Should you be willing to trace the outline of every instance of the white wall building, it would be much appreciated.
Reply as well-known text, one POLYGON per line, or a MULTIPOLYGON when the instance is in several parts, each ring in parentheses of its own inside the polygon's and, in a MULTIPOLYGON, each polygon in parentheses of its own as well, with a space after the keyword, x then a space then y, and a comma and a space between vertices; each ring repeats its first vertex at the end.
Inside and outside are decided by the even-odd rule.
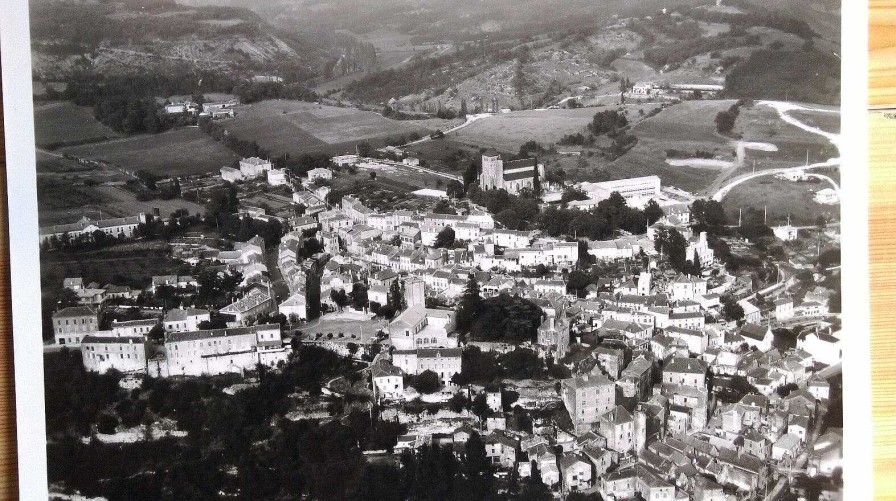
POLYGON ((104 373, 113 369, 123 373, 145 373, 147 361, 147 345, 141 336, 129 336, 113 337, 88 335, 83 338, 81 344, 82 361, 86 370, 93 372, 104 373))
POLYGON ((200 330, 199 324, 204 321, 210 321, 210 314, 208 310, 190 308, 184 309, 181 308, 169 310, 166 314, 163 321, 163 326, 166 332, 183 332, 200 330))
POLYGON ((283 345, 279 324, 269 324, 257 326, 170 333, 165 341, 168 373, 172 376, 185 375, 189 376, 212 375, 231 373, 240 373, 246 370, 254 370, 257 364, 272 367, 287 360, 287 351, 283 345))

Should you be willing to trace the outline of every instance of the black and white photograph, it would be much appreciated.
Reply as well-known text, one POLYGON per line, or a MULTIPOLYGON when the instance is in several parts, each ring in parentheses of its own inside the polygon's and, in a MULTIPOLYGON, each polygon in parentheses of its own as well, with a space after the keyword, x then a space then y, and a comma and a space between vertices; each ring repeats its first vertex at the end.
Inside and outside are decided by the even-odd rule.
POLYGON ((162 500, 831 501, 844 499, 843 349, 868 333, 843 328, 841 268, 841 3, 827 0, 29 0, 37 234, 26 236, 39 267, 39 307, 30 312, 34 345, 41 345, 43 408, 48 499, 72 501, 162 500))

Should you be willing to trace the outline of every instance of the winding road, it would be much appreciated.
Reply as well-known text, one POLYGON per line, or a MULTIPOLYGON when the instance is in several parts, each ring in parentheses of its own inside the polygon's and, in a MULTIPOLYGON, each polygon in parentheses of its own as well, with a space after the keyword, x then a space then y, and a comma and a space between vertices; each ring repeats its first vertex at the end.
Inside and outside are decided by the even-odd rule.
MULTIPOLYGON (((788 102, 772 101, 759 101, 755 105, 772 107, 777 111, 781 120, 805 131, 825 137, 830 143, 839 149, 840 134, 827 132, 802 122, 786 113, 790 111, 798 111, 802 110, 829 113, 835 113, 839 111, 820 108, 815 108, 788 102)), ((734 188, 742 183, 759 177, 797 171, 831 167, 839 167, 842 160, 838 157, 818 163, 787 168, 772 169, 740 175, 732 179, 712 194, 712 200, 720 201, 734 188)), ((807 175, 828 181, 840 195, 840 187, 833 179, 828 176, 813 173, 807 175)))

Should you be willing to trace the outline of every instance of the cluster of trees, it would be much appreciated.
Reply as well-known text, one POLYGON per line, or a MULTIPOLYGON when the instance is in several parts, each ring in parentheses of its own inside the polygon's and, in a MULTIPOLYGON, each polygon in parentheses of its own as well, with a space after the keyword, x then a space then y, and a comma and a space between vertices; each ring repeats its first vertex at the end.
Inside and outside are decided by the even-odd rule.
POLYGON ((736 65, 727 76, 725 92, 731 96, 768 99, 774 99, 810 102, 835 105, 840 103, 840 68, 839 61, 836 57, 811 47, 807 47, 802 50, 775 50, 765 49, 754 51, 747 60, 736 65))
MULTIPOLYGON (((588 211, 558 207, 549 207, 537 216, 537 227, 553 237, 568 236, 586 237, 593 240, 601 240, 613 237, 620 229, 635 234, 643 234, 648 226, 663 216, 662 210, 655 201, 650 201, 643 210, 628 206, 626 200, 615 191, 610 197, 599 202, 596 207, 588 211)), ((562 195, 570 200, 581 199, 581 194, 574 189, 562 195)))
POLYGON ((736 0, 731 4, 742 10, 742 13, 733 14, 725 12, 694 8, 685 10, 685 15, 708 22, 720 22, 729 24, 732 28, 745 30, 752 27, 763 26, 796 35, 803 39, 808 40, 818 36, 806 21, 783 14, 781 11, 761 10, 754 4, 738 0, 736 0))
POLYGON ((692 158, 711 159, 715 157, 714 153, 708 151, 702 150, 698 150, 691 152, 671 148, 666 150, 666 158, 692 158))
POLYGON ((666 257, 671 267, 675 270, 682 273, 698 275, 702 269, 700 261, 696 253, 692 256, 687 256, 687 250, 688 242, 675 228, 660 228, 657 232, 655 237, 654 244, 656 250, 666 257))
POLYGON ((749 34, 744 30, 733 29, 726 33, 709 37, 698 36, 680 40, 673 44, 665 43, 654 45, 644 50, 644 61, 658 68, 668 67, 668 69, 676 68, 692 57, 712 51, 722 51, 739 47, 753 45, 758 45, 762 42, 758 36, 749 34))
POLYGON ((102 249, 122 242, 125 240, 123 236, 115 236, 109 235, 101 230, 96 230, 91 233, 85 234, 71 235, 65 232, 60 236, 52 235, 48 239, 41 242, 40 247, 42 251, 55 250, 60 250, 66 252, 76 252, 96 250, 102 249))
POLYGON ((267 248, 272 248, 279 245, 281 237, 285 234, 285 230, 279 220, 272 218, 267 221, 257 219, 247 216, 241 217, 236 214, 230 214, 217 219, 220 232, 222 237, 239 242, 244 242, 256 236, 262 237, 265 241, 267 248))
POLYGON ((594 144, 595 139, 592 133, 586 136, 581 133, 577 133, 575 134, 569 134, 561 137, 558 144, 563 145, 568 145, 577 146, 594 144))
POLYGON ((472 185, 467 194, 469 199, 476 204, 486 207, 494 216, 495 220, 509 229, 519 230, 526 229, 535 219, 539 211, 539 202, 534 193, 523 193, 519 196, 511 195, 505 190, 480 190, 477 185, 472 185))
POLYGON ((607 110, 596 113, 591 121, 588 125, 588 129, 590 133, 596 136, 605 134, 610 137, 614 137, 618 135, 620 131, 628 127, 629 123, 625 115, 615 110, 607 110))
POLYGON ((533 350, 526 348, 518 348, 507 353, 483 352, 477 347, 468 347, 462 353, 462 371, 452 378, 452 383, 460 385, 474 384, 481 385, 488 385, 504 379, 543 379, 547 377, 561 378, 569 377, 568 371, 564 366, 554 364, 552 360, 541 359, 533 350))
POLYGON ((538 306, 523 298, 503 294, 485 299, 481 298, 478 282, 471 275, 458 305, 456 321, 457 327, 460 332, 469 334, 469 338, 480 341, 500 341, 517 344, 528 341, 535 342, 537 328, 542 320, 543 312, 538 306))
POLYGON ((282 99, 299 100, 313 102, 317 101, 320 97, 315 92, 300 84, 286 84, 282 82, 240 82, 233 87, 232 93, 238 96, 241 102, 247 104, 270 99, 282 99))
POLYGON ((715 123, 717 132, 727 135, 732 132, 739 114, 741 102, 734 103, 726 110, 718 112, 715 118, 715 123))
POLYGON ((457 84, 481 71, 488 62, 490 57, 508 57, 511 53, 505 49, 464 45, 456 52, 435 57, 420 56, 413 59, 407 64, 399 68, 393 68, 371 73, 346 85, 344 95, 351 100, 365 102, 383 102, 394 96, 402 96, 418 93, 427 89, 444 89, 457 84))

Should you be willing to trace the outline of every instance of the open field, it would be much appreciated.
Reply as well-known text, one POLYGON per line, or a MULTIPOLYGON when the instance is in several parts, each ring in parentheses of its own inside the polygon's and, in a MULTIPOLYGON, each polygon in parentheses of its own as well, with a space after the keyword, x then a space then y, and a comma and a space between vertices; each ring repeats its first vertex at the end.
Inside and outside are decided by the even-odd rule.
POLYGON ((254 140, 274 154, 288 153, 295 156, 305 153, 324 152, 330 154, 342 153, 353 150, 354 144, 366 140, 401 136, 416 132, 422 135, 437 129, 444 129, 461 122, 457 120, 442 120, 434 119, 415 121, 400 121, 387 119, 376 113, 350 108, 343 108, 299 101, 271 100, 242 107, 236 118, 227 120, 223 124, 240 138, 254 140))
POLYGON ((95 118, 90 108, 78 106, 69 102, 55 102, 49 104, 37 105, 34 112, 36 144, 40 147, 51 148, 67 145, 71 145, 120 137, 116 132, 104 125, 95 118))
POLYGON ((788 113, 799 121, 827 132, 839 133, 841 130, 841 119, 840 114, 828 113, 822 113, 810 111, 805 111, 795 110, 788 113))
POLYGON ((524 142, 534 140, 545 147, 557 143, 565 135, 580 133, 587 135, 586 125, 591 122, 595 114, 603 111, 624 109, 629 123, 637 123, 641 120, 640 109, 647 113, 658 106, 654 104, 627 104, 621 107, 613 106, 567 109, 530 110, 499 114, 477 121, 466 127, 446 136, 447 139, 473 147, 487 148, 492 147, 500 151, 515 153, 524 142))
POLYGON ((131 192, 116 186, 90 186, 76 185, 68 180, 47 176, 40 176, 38 183, 39 223, 43 225, 71 223, 86 215, 92 218, 104 218, 132 216, 141 213, 153 214, 156 208, 162 217, 167 217, 173 212, 179 209, 187 209, 190 214, 203 213, 205 207, 182 199, 138 201, 131 192))
POLYGON ((698 191, 709 185, 715 177, 715 172, 708 172, 706 168, 685 166, 673 166, 666 163, 666 149, 673 148, 680 151, 693 152, 699 150, 711 152, 724 160, 734 161, 734 147, 730 140, 716 133, 714 120, 717 113, 729 107, 735 101, 729 100, 709 100, 705 101, 686 101, 663 110, 657 115, 644 120, 633 127, 632 133, 638 138, 638 143, 633 149, 605 168, 615 178, 657 175, 662 179, 663 185, 670 185, 692 192, 698 191))
POLYGON ((103 161, 114 164, 129 172, 143 170, 162 176, 177 176, 213 172, 236 161, 239 157, 222 144, 216 141, 197 128, 192 127, 179 129, 154 135, 142 135, 121 139, 61 149, 61 151, 75 156, 103 161))
POLYGON ((722 202, 730 221, 732 217, 736 220, 738 209, 751 206, 760 210, 767 206, 769 224, 786 223, 787 214, 792 214, 791 222, 796 225, 813 225, 819 215, 839 221, 840 205, 824 205, 816 203, 813 199, 814 193, 831 185, 826 182, 792 182, 775 178, 771 175, 745 182, 734 188, 722 202))
POLYGON ((41 282, 47 284, 58 284, 66 277, 82 277, 86 283, 95 281, 101 285, 112 283, 144 288, 149 285, 152 276, 156 275, 188 272, 182 263, 168 257, 167 248, 163 247, 153 250, 131 250, 119 252, 113 247, 99 251, 83 252, 69 254, 49 253, 41 259, 41 282))

